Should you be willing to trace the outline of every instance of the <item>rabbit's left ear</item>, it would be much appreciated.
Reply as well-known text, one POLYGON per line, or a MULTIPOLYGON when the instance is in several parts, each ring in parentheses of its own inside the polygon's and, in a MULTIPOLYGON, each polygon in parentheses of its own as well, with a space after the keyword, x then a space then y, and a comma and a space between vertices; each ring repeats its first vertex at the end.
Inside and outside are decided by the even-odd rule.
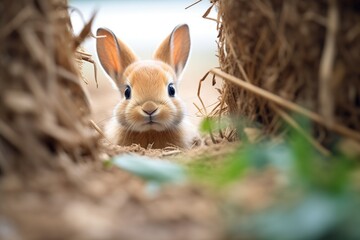
POLYGON ((175 27, 171 34, 163 41, 157 49, 154 54, 154 58, 162 61, 172 66, 178 78, 185 66, 189 56, 191 43, 190 39, 189 28, 187 24, 182 24, 184 25, 179 25, 175 27))
POLYGON ((99 28, 97 31, 97 35, 102 37, 96 39, 96 48, 98 57, 100 62, 106 73, 110 76, 117 87, 124 85, 123 73, 128 66, 137 60, 136 56, 128 46, 115 36, 115 35, 111 30, 104 28, 99 28))

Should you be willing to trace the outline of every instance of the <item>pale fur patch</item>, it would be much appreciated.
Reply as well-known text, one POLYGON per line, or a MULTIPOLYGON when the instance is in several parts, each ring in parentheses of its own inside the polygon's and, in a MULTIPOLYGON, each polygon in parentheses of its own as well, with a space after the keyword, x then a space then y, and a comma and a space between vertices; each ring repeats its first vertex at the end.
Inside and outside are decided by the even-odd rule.
POLYGON ((121 130, 122 128, 121 124, 118 122, 117 118, 113 116, 109 122, 105 125, 105 134, 107 138, 110 142, 114 144, 118 144, 121 130))

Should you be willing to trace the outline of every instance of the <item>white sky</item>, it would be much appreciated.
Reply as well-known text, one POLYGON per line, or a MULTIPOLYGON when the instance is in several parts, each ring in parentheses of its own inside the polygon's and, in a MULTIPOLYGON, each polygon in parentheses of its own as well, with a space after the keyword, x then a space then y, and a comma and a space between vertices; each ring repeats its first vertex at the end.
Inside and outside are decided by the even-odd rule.
MULTIPOLYGON (((215 61, 216 46, 215 42, 217 33, 215 22, 204 19, 201 17, 211 4, 208 0, 204 0, 198 4, 186 10, 184 9, 195 1, 194 0, 170 1, 142 0, 144 1, 71 1, 70 5, 80 9, 84 16, 85 20, 89 20, 91 13, 95 10, 99 11, 93 25, 93 33, 95 33, 97 28, 102 27, 106 27, 112 30, 115 34, 132 48, 141 57, 146 58, 150 57, 152 52, 156 47, 172 30, 177 25, 183 23, 189 24, 191 33, 193 54, 206 51, 210 55, 205 59, 215 61)), ((77 13, 72 13, 72 19, 75 31, 79 31, 83 25, 81 19, 77 13)), ((95 48, 94 40, 90 38, 85 45, 88 51, 93 52, 95 48)))

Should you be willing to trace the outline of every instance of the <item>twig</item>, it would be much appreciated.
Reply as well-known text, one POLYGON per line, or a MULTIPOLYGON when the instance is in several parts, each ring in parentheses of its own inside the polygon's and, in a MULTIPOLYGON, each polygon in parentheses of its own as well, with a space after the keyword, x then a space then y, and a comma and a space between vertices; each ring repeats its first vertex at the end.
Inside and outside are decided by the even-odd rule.
POLYGON ((110 143, 113 145, 116 145, 111 141, 109 140, 101 129, 93 120, 89 120, 90 125, 105 139, 110 143))
POLYGON ((223 109, 225 103, 225 99, 227 96, 226 97, 227 92, 225 91, 224 91, 221 97, 220 104, 219 117, 218 126, 219 124, 219 129, 220 137, 223 138, 224 138, 224 136, 221 129, 221 121, 222 117, 223 109))
POLYGON ((199 0, 195 2, 185 8, 186 9, 188 9, 193 6, 197 4, 203 0, 199 0))
POLYGON ((83 28, 79 34, 79 35, 74 38, 74 44, 73 49, 76 50, 79 46, 87 37, 92 35, 91 30, 92 25, 95 18, 97 12, 95 11, 94 11, 89 21, 85 24, 83 28))
MULTIPOLYGON (((199 82, 197 95, 199 100, 200 100, 202 106, 206 117, 209 117, 206 106, 205 105, 201 97, 201 88, 202 84, 205 80, 209 74, 211 72, 207 72, 199 82)), ((216 141, 214 135, 213 135, 211 127, 210 127, 209 131, 210 137, 213 143, 216 144, 216 141)), ((197 107, 196 104, 195 106, 197 107)))
POLYGON ((202 17, 205 19, 211 20, 216 22, 218 25, 220 22, 220 20, 218 19, 212 18, 207 16, 210 14, 210 13, 215 4, 215 1, 206 11, 203 15, 202 17))
MULTIPOLYGON (((204 111, 198 106, 196 105, 198 104, 193 103, 193 105, 197 108, 198 112, 200 115, 200 116, 204 116, 206 114, 202 112, 204 111)), ((198 114, 198 116, 199 116, 199 115, 198 114)))
POLYGON ((271 106, 276 113, 286 122, 292 127, 296 130, 321 153, 326 156, 330 156, 331 154, 329 150, 328 150, 324 147, 317 141, 311 136, 308 134, 307 134, 305 130, 301 128, 301 126, 292 118, 284 111, 280 109, 280 108, 273 104, 271 104, 271 106))
POLYGON ((98 88, 99 84, 98 85, 97 72, 97 68, 95 62, 92 58, 92 55, 90 54, 84 53, 86 52, 78 51, 77 49, 77 52, 80 56, 80 60, 89 62, 90 63, 93 65, 94 75, 96 77, 94 77, 96 85, 96 88, 98 88))
POLYGON ((81 55, 82 58, 87 57, 87 58, 91 58, 92 56, 92 55, 79 49, 77 49, 76 52, 77 53, 80 55, 81 55))
POLYGON ((210 70, 210 72, 221 77, 225 80, 229 81, 253 93, 281 106, 298 113, 305 116, 314 121, 337 133, 353 139, 360 142, 360 133, 346 127, 337 123, 329 123, 322 117, 318 114, 304 108, 292 102, 282 98, 274 94, 252 84, 235 77, 220 70, 215 68, 210 70))
POLYGON ((333 71, 336 52, 336 36, 338 28, 339 16, 337 7, 336 0, 331 0, 329 6, 327 21, 327 31, 324 50, 321 57, 319 75, 319 93, 320 113, 326 122, 330 124, 334 122, 334 112, 333 83, 333 71))
POLYGON ((209 73, 208 71, 199 82, 197 94, 199 101, 200 101, 205 113, 205 115, 207 115, 207 111, 204 103, 201 97, 201 90, 202 84, 205 80, 207 77, 209 73))
POLYGON ((170 151, 164 151, 162 152, 162 156, 170 156, 175 155, 181 153, 182 153, 182 151, 178 149, 170 151))

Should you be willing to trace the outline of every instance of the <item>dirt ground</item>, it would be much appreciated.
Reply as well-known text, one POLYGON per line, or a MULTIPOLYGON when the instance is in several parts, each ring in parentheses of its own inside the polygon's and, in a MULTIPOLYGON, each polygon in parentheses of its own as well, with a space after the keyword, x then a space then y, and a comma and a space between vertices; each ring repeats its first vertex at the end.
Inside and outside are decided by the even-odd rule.
MULTIPOLYGON (((282 165, 281 161, 270 162, 268 159, 295 158, 289 149, 277 148, 271 152, 256 146, 252 150, 255 156, 254 161, 247 155, 235 163, 239 165, 223 164, 227 160, 244 150, 240 142, 230 143, 224 140, 212 143, 207 136, 202 136, 203 144, 188 151, 176 148, 156 149, 145 149, 135 145, 124 147, 114 145, 103 139, 93 149, 100 150, 99 159, 87 162, 86 154, 75 148, 77 160, 61 157, 68 154, 66 148, 60 150, 58 155, 44 160, 55 161, 33 172, 27 169, 28 175, 23 177, 19 171, 0 173, 0 240, 76 239, 81 240, 131 239, 142 240, 210 240, 255 239, 258 232, 264 231, 259 235, 266 239, 307 239, 294 236, 315 228, 320 216, 325 224, 320 230, 327 229, 318 239, 328 239, 335 231, 332 221, 337 222, 337 213, 344 213, 350 202, 345 201, 344 207, 331 218, 327 211, 326 204, 338 200, 334 194, 324 196, 328 178, 323 182, 322 176, 338 177, 337 172, 343 177, 343 171, 335 171, 330 168, 321 168, 317 165, 297 164, 306 170, 313 169, 317 171, 304 171, 303 176, 298 173, 294 175, 293 179, 281 173, 285 168, 276 168, 275 163, 282 165), (112 157, 124 153, 131 153, 181 164, 189 173, 188 180, 181 183, 164 185, 159 191, 149 192, 149 183, 142 178, 105 162, 112 157), (224 166, 232 170, 234 166, 240 168, 227 174, 235 180, 231 184, 217 189, 209 183, 198 181, 192 181, 189 165, 199 163, 203 174, 215 179, 217 171, 210 171, 218 166, 224 166), (276 202, 281 214, 263 215, 269 224, 254 225, 252 238, 246 236, 242 227, 250 222, 251 214, 260 212, 276 202), (300 208, 294 208, 301 218, 286 211, 290 205, 285 201, 290 199, 289 203, 300 202, 300 208), (321 198, 313 202, 314 193, 321 193, 321 198), (251 161, 257 168, 243 167, 251 161), (276 235, 279 228, 281 233, 285 229, 285 235, 276 235), (311 202, 303 209, 301 203, 307 203, 311 202), (323 206, 325 202, 325 211, 321 212, 323 206)), ((101 129, 111 117, 112 110, 118 101, 118 95, 98 65, 98 88, 94 80, 93 65, 84 62, 82 70, 87 82, 84 86, 88 94, 92 109, 91 118, 101 129)), ((187 68, 180 89, 180 94, 188 109, 187 117, 197 126, 205 113, 199 114, 193 103, 200 105, 196 95, 199 81, 209 69, 216 67, 208 62, 207 55, 195 55, 187 68)), ((209 109, 217 101, 218 93, 216 89, 221 87, 220 81, 213 87, 209 78, 202 87, 202 98, 209 109)), ((351 218, 358 205, 346 212, 351 217, 342 219, 346 224, 353 223, 356 230, 357 222, 351 218)), ((250 143, 260 131, 246 132, 246 129, 242 129, 250 143)), ((305 151, 300 145, 298 158, 314 157, 324 160, 317 155, 304 155, 305 151)), ((276 145, 284 140, 277 140, 270 143, 276 145)), ((358 194, 358 190, 354 195, 346 195, 350 199, 358 194)), ((35 153, 36 149, 31 148, 30 155, 35 153)), ((23 163, 20 158, 18 167, 23 163)), ((345 200, 340 196, 341 204, 345 200)), ((339 178, 340 185, 344 180, 339 178)), ((350 185, 346 189, 354 187, 350 185)))
MULTIPOLYGON (((7 175, 0 180, 0 239, 12 240, 25 239, 157 239, 192 239, 196 240, 221 239, 223 234, 223 226, 217 201, 205 188, 188 183, 166 187, 156 195, 148 195, 145 182, 138 177, 114 167, 109 169, 104 167, 102 162, 86 162, 74 164, 70 162, 63 162, 61 167, 55 171, 46 169, 33 175, 31 181, 23 180, 14 175, 7 175)), ((98 89, 94 80, 93 64, 83 63, 83 73, 88 82, 84 87, 88 93, 92 108, 92 120, 102 128, 111 117, 111 113, 119 98, 117 91, 113 88, 98 65, 98 89)), ((102 140, 103 151, 101 159, 108 159, 112 156, 126 152, 131 152, 152 157, 164 158, 177 162, 188 163, 206 153, 219 158, 233 149, 230 145, 226 147, 218 145, 204 146, 185 152, 179 149, 144 149, 138 146, 125 147, 115 146, 102 140)), ((205 56, 194 56, 192 64, 188 66, 180 87, 180 94, 188 109, 187 115, 196 126, 200 123, 201 117, 193 103, 200 105, 196 95, 199 81, 204 74, 213 66, 202 60, 205 56)), ((208 80, 202 88, 202 96, 206 105, 211 105, 217 101, 218 93, 208 80)), ((220 81, 216 87, 221 87, 220 81)))
MULTIPOLYGON (((180 185, 171 185, 162 189, 158 194, 152 195, 147 192, 145 182, 139 178, 115 167, 105 169, 101 162, 96 163, 64 164, 61 170, 56 173, 52 171, 45 171, 33 176, 32 181, 23 182, 14 176, 8 176, 0 182, 1 201, 0 210, 0 239, 129 239, 165 239, 192 239, 196 240, 223 239, 224 228, 217 199, 202 186, 185 183, 180 185)), ((195 161, 205 153, 218 159, 234 149, 231 144, 214 145, 195 149, 186 153, 172 150, 146 150, 134 145, 126 148, 115 146, 110 146, 104 143, 104 152, 110 155, 131 151, 143 155, 147 155, 170 159, 174 161, 195 161)))
MULTIPOLYGON (((145 182, 139 178, 115 167, 105 168, 102 162, 81 163, 75 164, 69 162, 63 164, 57 172, 45 170, 34 175, 32 181, 23 181, 15 176, 9 175, 0 181, 1 202, 0 207, 0 239, 16 240, 21 239, 148 239, 179 239, 210 240, 222 239, 224 229, 220 211, 217 200, 202 186, 188 183, 166 187, 157 194, 151 195, 147 192, 145 182)), ((185 152, 179 149, 144 149, 136 145, 129 147, 114 146, 105 141, 100 141, 103 147, 101 159, 105 160, 115 155, 127 152, 131 152, 152 157, 165 158, 171 161, 186 163, 195 161, 205 154, 210 154, 215 159, 219 159, 233 149, 233 145, 218 145, 204 146, 185 152)), ((117 93, 112 87, 99 68, 99 88, 97 88, 91 77, 92 71, 92 64, 85 64, 84 68, 89 84, 85 86, 88 90, 93 110, 93 119, 101 128, 111 116, 112 107, 116 104, 118 98, 117 93)), ((185 75, 182 87, 182 96, 190 109, 191 121, 197 125, 201 119, 196 117, 196 108, 192 106, 192 102, 196 97, 197 83, 203 73, 193 70, 185 75), (193 76, 193 81, 189 80, 189 76, 193 76)), ((209 83, 203 89, 206 102, 216 101, 216 95, 207 94, 214 89, 209 83)))

